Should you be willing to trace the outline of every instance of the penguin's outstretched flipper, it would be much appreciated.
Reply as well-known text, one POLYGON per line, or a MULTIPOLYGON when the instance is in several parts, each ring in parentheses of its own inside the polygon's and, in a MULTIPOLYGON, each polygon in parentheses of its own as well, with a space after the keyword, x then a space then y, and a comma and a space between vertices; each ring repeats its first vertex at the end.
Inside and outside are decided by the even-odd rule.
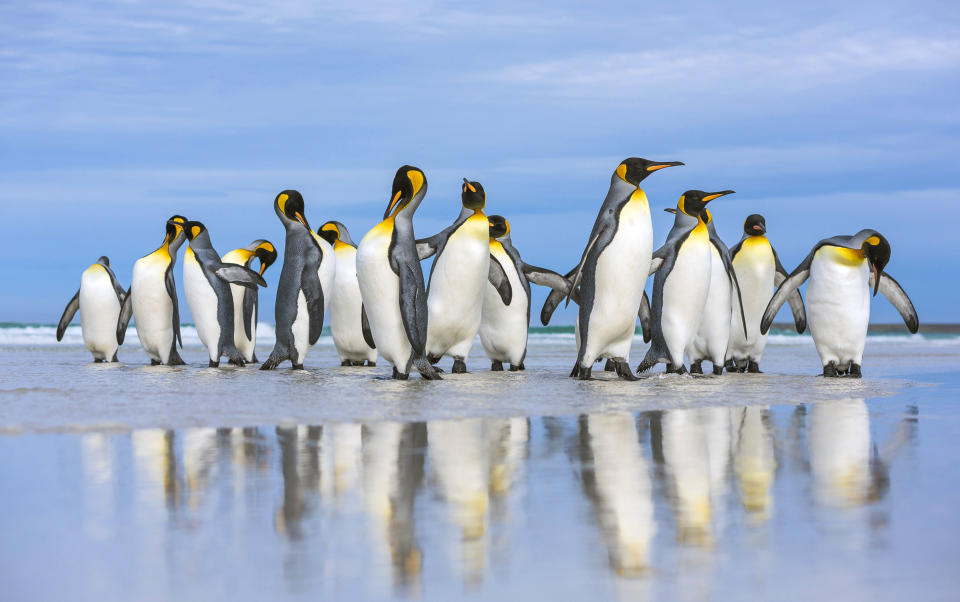
POLYGON ((550 288, 565 295, 569 293, 570 283, 566 278, 551 270, 524 263, 522 265, 522 272, 529 282, 542 286, 550 288))
MULTIPOLYGON (((880 273, 879 291, 898 311, 903 319, 908 329, 912 333, 916 333, 919 328, 919 317, 913 304, 906 293, 895 279, 885 272, 880 273)), ((869 285, 871 289, 875 288, 874 276, 870 274, 869 285)))
POLYGON ((79 298, 80 292, 78 288, 77 293, 73 296, 66 306, 58 324, 56 335, 56 340, 61 341, 64 335, 66 329, 79 309, 79 298))
POLYGON ((511 285, 503 267, 497 259, 491 253, 490 258, 488 280, 494 287, 497 291, 504 305, 510 305, 513 293, 511 285))
POLYGON ((129 322, 132 317, 132 296, 128 290, 121 305, 121 310, 118 319, 116 336, 118 344, 123 344, 126 332, 129 322))
MULTIPOLYGON (((806 330, 806 317, 804 303, 799 291, 795 290, 787 299, 794 319, 796 331, 801 334, 806 330)), ((774 284, 778 289, 789 275, 780 261, 776 251, 771 247, 774 255, 775 267, 774 284)))
POLYGON ((224 264, 215 270, 216 275, 221 279, 229 283, 254 289, 258 286, 267 287, 266 281, 256 272, 243 266, 232 264, 224 264))
POLYGON ((767 306, 762 317, 760 328, 761 335, 767 333, 779 309, 796 290, 800 286, 809 278, 811 265, 814 252, 811 252, 807 257, 783 282, 774 294, 767 306))
MULTIPOLYGON (((579 303, 578 291, 572 287, 568 290, 562 291, 555 288, 548 294, 541 311, 541 322, 544 326, 548 325, 555 310, 565 298, 569 298, 576 303, 579 303)), ((570 280, 577 268, 574 268, 563 277, 570 287, 570 280)))

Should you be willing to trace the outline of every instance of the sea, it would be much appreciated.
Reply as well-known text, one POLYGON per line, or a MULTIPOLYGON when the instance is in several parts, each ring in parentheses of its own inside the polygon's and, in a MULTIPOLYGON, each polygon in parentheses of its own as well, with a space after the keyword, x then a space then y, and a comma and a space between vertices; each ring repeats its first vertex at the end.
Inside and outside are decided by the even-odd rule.
MULTIPOLYGON (((492 372, 478 341, 467 362, 469 373, 434 382, 390 380, 390 366, 341 367, 328 333, 311 349, 303 371, 259 372, 255 366, 210 368, 194 327, 183 326, 185 367, 151 367, 132 328, 115 364, 93 364, 76 325, 57 344, 54 324, 0 324, 0 600, 314 600, 591 599, 749 600, 870 599, 955 600, 960 589, 960 407, 960 334, 954 325, 927 327, 915 336, 895 327, 876 327, 868 337, 862 379, 823 379, 811 337, 775 328, 761 362, 762 374, 665 375, 662 366, 637 382, 621 382, 598 365, 590 382, 568 378, 577 351, 572 327, 531 328, 525 372, 492 372)), ((271 325, 259 324, 257 355, 267 357, 274 337, 271 325)), ((647 346, 636 336, 630 362, 636 366, 647 346)))

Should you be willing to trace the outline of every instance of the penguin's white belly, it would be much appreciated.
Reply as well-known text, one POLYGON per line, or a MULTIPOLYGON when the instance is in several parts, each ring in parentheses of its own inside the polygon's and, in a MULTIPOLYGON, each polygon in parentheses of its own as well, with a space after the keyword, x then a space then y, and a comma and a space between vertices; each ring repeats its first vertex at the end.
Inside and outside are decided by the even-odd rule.
POLYGON ((489 225, 485 215, 477 214, 469 218, 449 237, 443 251, 436 259, 431 276, 428 298, 428 320, 427 353, 432 356, 449 355, 465 359, 476 336, 480 326, 484 295, 489 273, 489 225))
MULTIPOLYGON (((645 200, 631 200, 621 210, 616 234, 597 259, 595 269, 595 289, 582 365, 588 368, 598 357, 628 359, 652 255, 652 227, 648 206, 645 200)), ((583 335, 578 330, 578 339, 583 335)))
POLYGON ((101 265, 95 264, 86 270, 81 277, 79 307, 83 340, 87 348, 98 359, 111 360, 116 352, 118 347, 116 332, 120 309, 120 304, 108 272, 101 265))
MULTIPOLYGON (((711 243, 711 271, 707 298, 700 327, 688 352, 692 361, 700 359, 709 359, 716 365, 723 365, 730 336, 732 293, 735 299, 736 292, 732 288, 724 263, 717 249, 711 243)), ((736 310, 739 315, 739 305, 736 310)))
POLYGON ((291 331, 293 338, 294 349, 297 355, 297 358, 291 358, 294 365, 302 365, 305 359, 309 346, 309 314, 305 296, 302 290, 299 290, 297 300, 297 312, 294 320, 291 326, 291 331))
POLYGON ((760 333, 760 323, 764 312, 773 294, 776 270, 775 261, 772 249, 767 241, 754 242, 749 238, 744 242, 733 263, 741 292, 747 335, 743 333, 743 321, 736 306, 736 291, 731 291, 732 307, 729 349, 726 357, 739 360, 751 359, 755 361, 760 361, 768 336, 760 333))
POLYGON ((362 301, 356 269, 356 249, 345 244, 342 248, 336 250, 336 270, 330 303, 330 326, 331 334, 341 360, 365 360, 376 361, 376 350, 369 347, 363 337, 361 315, 362 301))
POLYGON ((220 326, 218 318, 218 300, 215 292, 203 272, 193 253, 189 251, 185 254, 183 271, 184 285, 184 290, 199 337, 207 349, 210 359, 216 362, 219 358, 219 352, 220 326))
POLYGON ((824 366, 832 361, 843 367, 851 361, 861 365, 870 313, 870 295, 868 287, 869 271, 866 260, 852 262, 847 259, 849 251, 830 246, 823 246, 816 252, 812 261, 806 299, 808 322, 818 352, 824 366))
POLYGON ((141 346, 151 359, 167 364, 174 340, 173 321, 173 304, 166 289, 165 276, 170 260, 168 256, 156 256, 152 254, 138 260, 134 265, 131 284, 133 318, 141 346))
POLYGON ((332 296, 337 265, 336 255, 332 246, 324 239, 314 233, 313 235, 322 251, 322 258, 318 268, 318 276, 324 297, 325 312, 330 304, 330 300, 332 296))
POLYGON ((229 284, 233 301, 234 315, 234 342, 236 347, 243 357, 245 361, 252 361, 255 349, 256 329, 256 311, 250 316, 250 329, 251 337, 247 337, 244 323, 243 304, 244 296, 247 289, 239 285, 233 284, 229 284))
POLYGON ((708 294, 711 271, 711 245, 705 226, 698 225, 680 247, 673 268, 666 277, 663 287, 662 313, 661 326, 665 342, 673 364, 682 365, 684 352, 693 340, 700 326, 708 294))
POLYGON ((404 328, 399 302, 400 288, 399 278, 390 267, 389 251, 392 229, 382 224, 369 232, 360 243, 357 252, 356 266, 360 291, 370 327, 379 353, 402 372, 406 370, 412 349, 404 328))
POLYGON ((482 344, 489 358, 496 361, 505 361, 516 366, 522 362, 527 345, 528 315, 528 302, 524 287, 513 262, 498 243, 490 246, 490 251, 503 267, 512 289, 512 296, 510 305, 505 305, 495 287, 487 281, 484 287, 484 291, 481 323, 479 332, 482 344))

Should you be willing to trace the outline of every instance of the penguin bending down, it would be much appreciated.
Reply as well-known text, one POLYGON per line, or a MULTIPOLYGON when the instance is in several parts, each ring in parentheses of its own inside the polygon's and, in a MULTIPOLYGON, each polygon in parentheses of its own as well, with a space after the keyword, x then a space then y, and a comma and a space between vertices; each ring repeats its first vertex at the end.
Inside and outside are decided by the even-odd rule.
MULTIPOLYGON (((746 218, 743 228, 744 236, 731 250, 732 262, 741 289, 744 313, 742 317, 735 312, 732 316, 729 345, 726 354, 726 366, 728 371, 760 373, 759 364, 768 336, 760 333, 760 320, 775 288, 781 285, 788 275, 766 235, 765 221, 762 215, 752 214, 746 218)), ((792 312, 797 332, 802 334, 806 328, 806 317, 803 302, 799 292, 795 290, 787 299, 792 312)))
MULTIPOLYGON (((230 287, 234 308, 234 341, 245 362, 258 362, 255 353, 256 329, 258 314, 258 292, 256 288, 250 288, 230 283, 230 287)), ((259 275, 262 276, 267 268, 274 263, 278 255, 274 246, 268 241, 259 239, 254 241, 248 246, 231 251, 224 255, 222 259, 223 263, 240 265, 249 268, 254 259, 260 259, 259 275)))
POLYGON ((674 226, 668 234, 666 243, 653 254, 649 272, 655 273, 653 293, 651 326, 652 344, 637 369, 638 374, 644 372, 660 362, 667 362, 667 372, 685 373, 684 352, 694 340, 700 327, 708 296, 711 277, 712 251, 715 247, 706 223, 711 218, 705 210, 707 203, 717 198, 735 192, 730 190, 711 193, 698 190, 688 190, 679 198, 674 226))
POLYGON ((911 333, 917 333, 920 322, 912 302, 897 281, 883 271, 890 258, 891 250, 888 242, 877 230, 865 229, 852 236, 837 236, 819 241, 808 255, 775 292, 762 317, 760 332, 766 333, 780 307, 795 290, 809 278, 810 282, 806 292, 806 305, 810 328, 823 368, 823 376, 836 376, 844 374, 859 378, 870 313, 870 288, 875 296, 880 291, 897 309, 911 333))
POLYGON ((134 264, 130 289, 124 301, 116 326, 116 336, 118 344, 123 343, 129 321, 133 317, 141 346, 150 358, 152 365, 184 365, 176 348, 177 342, 182 347, 178 301, 173 271, 178 250, 185 237, 184 226, 188 219, 179 215, 174 215, 167 221, 164 241, 157 250, 137 260, 134 264))
POLYGON ((261 366, 260 370, 273 370, 283 361, 290 360, 294 369, 301 369, 309 347, 317 342, 322 330, 325 299, 318 271, 322 260, 321 249, 304 215, 304 200, 297 190, 284 190, 275 197, 274 209, 286 231, 284 255, 284 260, 278 285, 275 307, 275 323, 276 343, 269 357, 261 366))
POLYGON ((462 209, 454 223, 436 235, 417 241, 418 256, 421 260, 436 254, 431 270, 427 291, 428 321, 426 352, 432 365, 445 355, 451 355, 454 360, 452 373, 466 373, 465 361, 480 327, 486 283, 488 279, 505 289, 509 284, 501 265, 490 262, 489 235, 489 222, 483 211, 485 204, 485 192, 479 182, 470 182, 465 177, 462 189, 462 209))
MULTIPOLYGON (((660 169, 684 164, 680 162, 655 162, 639 158, 628 158, 619 165, 612 176, 609 190, 594 224, 589 241, 576 268, 567 275, 572 282, 567 294, 567 303, 577 295, 579 304, 577 327, 578 357, 570 376, 585 380, 590 378, 594 362, 599 358, 612 359, 619 378, 634 380, 627 363, 650 264, 653 234, 648 201, 640 183, 650 174, 660 169)), ((546 326, 560 294, 554 291, 549 297, 540 316, 546 326)))
POLYGON ((346 227, 341 222, 329 221, 321 227, 319 235, 332 246, 336 264, 335 275, 330 297, 330 331, 343 366, 376 366, 377 353, 363 305, 356 270, 356 248, 346 227))
MULTIPOLYGON (((691 363, 690 373, 703 374, 702 361, 711 360, 714 375, 722 375, 726 353, 731 333, 731 316, 734 312, 740 316, 738 328, 743 329, 743 308, 739 283, 732 264, 729 250, 717 234, 711 213, 705 208, 703 214, 711 244, 711 268, 707 299, 700 326, 693 340, 688 346, 686 351, 691 363)), ((676 209, 667 209, 666 211, 676 214, 676 209)))
POLYGON ((241 366, 245 364, 244 358, 235 345, 234 332, 235 314, 233 296, 229 284, 237 284, 247 288, 254 288, 258 285, 266 287, 266 283, 258 273, 244 266, 222 262, 219 255, 211 245, 208 231, 201 222, 189 221, 182 225, 190 244, 185 253, 183 273, 185 294, 191 310, 199 337, 209 353, 209 367, 217 367, 221 356, 226 356, 231 364, 241 366))
POLYGON ((365 235, 358 246, 356 260, 357 273, 361 295, 372 335, 380 354, 393 365, 393 378, 407 380, 411 365, 415 366, 423 378, 433 380, 441 378, 427 359, 425 349, 428 319, 427 300, 414 234, 412 218, 427 190, 426 178, 420 169, 405 165, 398 170, 393 181, 391 196, 382 221, 365 235))
POLYGON ((489 220, 489 251, 491 264, 496 263, 505 274, 510 289, 506 301, 496 286, 491 283, 485 284, 481 322, 479 332, 482 345, 492 362, 491 370, 503 371, 503 362, 508 362, 510 371, 524 370, 530 310, 530 282, 553 288, 565 294, 569 288, 569 282, 558 274, 550 270, 526 264, 512 244, 508 220, 498 215, 490 215, 489 220))
POLYGON ((94 362, 117 361, 117 350, 119 346, 116 334, 116 329, 122 306, 127 294, 118 282, 106 256, 102 256, 82 273, 80 288, 68 303, 60 319, 56 334, 57 341, 62 340, 65 330, 78 310, 80 311, 82 336, 86 347, 93 354, 94 362))

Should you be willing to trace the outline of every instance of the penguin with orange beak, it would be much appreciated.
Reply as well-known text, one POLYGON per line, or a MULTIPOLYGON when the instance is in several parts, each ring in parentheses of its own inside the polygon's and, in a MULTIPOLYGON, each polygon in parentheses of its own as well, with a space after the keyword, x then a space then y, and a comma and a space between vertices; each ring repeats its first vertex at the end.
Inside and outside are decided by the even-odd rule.
MULTIPOLYGON (((233 298, 234 310, 234 340, 237 348, 246 362, 257 362, 255 352, 256 328, 258 313, 258 290, 231 283, 230 287, 233 298)), ((274 263, 278 255, 273 244, 265 240, 259 239, 244 247, 235 249, 225 254, 222 259, 223 263, 230 263, 240 265, 249 268, 255 259, 260 259, 259 272, 262 277, 266 269, 274 263)))

